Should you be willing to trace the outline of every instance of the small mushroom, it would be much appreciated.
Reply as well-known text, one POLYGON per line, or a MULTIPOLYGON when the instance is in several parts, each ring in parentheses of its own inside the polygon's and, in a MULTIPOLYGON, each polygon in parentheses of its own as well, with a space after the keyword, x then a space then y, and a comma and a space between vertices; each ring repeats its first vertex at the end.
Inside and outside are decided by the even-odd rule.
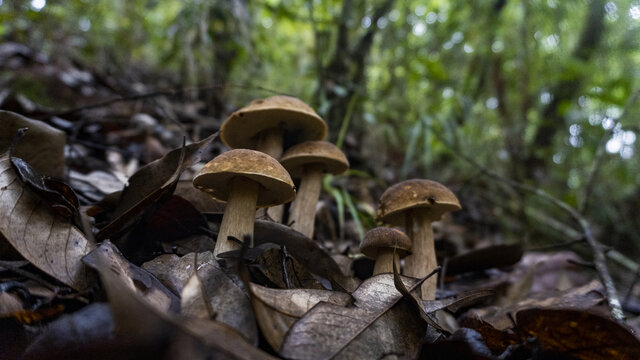
POLYGON ((280 161, 293 177, 301 179, 296 198, 292 203, 288 220, 292 228, 309 237, 313 236, 316 207, 322 186, 322 181, 324 174, 329 173, 336 175, 344 172, 349 168, 349 163, 342 151, 334 145, 325 141, 308 141, 292 147, 285 152, 280 161))
POLYGON ((203 169, 194 177, 193 186, 207 193, 215 199, 227 202, 214 251, 214 255, 233 250, 239 249, 241 245, 228 240, 229 235, 241 240, 247 234, 253 239, 253 230, 256 207, 267 207, 281 204, 291 201, 295 196, 295 191, 290 175, 275 159, 261 152, 243 149, 237 149, 223 153, 207 163, 203 169))
MULTIPOLYGON (((433 271, 437 265, 431 222, 441 219, 444 214, 451 211, 456 211, 461 209, 460 203, 454 194, 446 187, 435 181, 419 179, 412 179, 393 185, 382 194, 376 216, 378 220, 391 225, 404 226, 407 233, 412 242, 412 254, 406 258, 403 274, 411 277, 420 278, 424 277, 433 271)), ((433 276, 425 281, 422 286, 422 297, 425 301, 434 299, 437 285, 437 277, 433 276)))
MULTIPOLYGON (((313 109, 297 98, 288 96, 274 96, 267 98, 254 100, 247 106, 238 110, 230 115, 221 126, 220 135, 221 140, 232 149, 242 148, 247 149, 253 149, 263 152, 276 159, 280 159, 283 151, 283 143, 287 142, 295 144, 309 140, 323 140, 327 133, 327 125, 313 109)), ((283 206, 278 206, 268 210, 270 217, 277 222, 282 222, 283 206)))
POLYGON ((368 231, 365 235, 360 246, 360 251, 367 256, 376 259, 373 274, 393 273, 394 253, 395 248, 395 262, 399 264, 399 259, 405 257, 410 253, 411 245, 411 241, 407 235, 401 231, 397 229, 386 227, 378 227, 368 231))

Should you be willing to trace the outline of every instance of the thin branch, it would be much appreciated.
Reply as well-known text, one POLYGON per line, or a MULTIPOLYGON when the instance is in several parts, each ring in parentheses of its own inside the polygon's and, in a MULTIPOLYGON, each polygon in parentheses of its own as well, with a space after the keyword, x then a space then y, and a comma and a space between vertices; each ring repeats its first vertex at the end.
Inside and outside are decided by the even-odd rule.
POLYGON ((158 90, 146 93, 123 96, 97 103, 63 111, 53 114, 53 116, 64 117, 82 111, 109 106, 110 105, 121 102, 135 101, 150 98, 161 96, 176 96, 184 93, 208 91, 222 88, 226 86, 243 89, 259 90, 275 94, 283 94, 283 93, 275 90, 259 86, 236 84, 230 84, 226 85, 213 85, 198 87, 192 87, 172 89, 162 90, 158 90))
POLYGON ((478 169, 483 174, 489 177, 518 189, 532 193, 552 203, 566 212, 579 224, 582 229, 585 239, 590 246, 594 256, 594 264, 605 289, 607 296, 607 301, 612 315, 616 320, 621 321, 625 319, 621 304, 612 278, 607 267, 603 247, 595 238, 591 230, 590 224, 586 218, 575 209, 562 200, 556 198, 545 191, 516 181, 502 176, 490 170, 483 167, 471 158, 459 153, 455 154, 478 169))
POLYGON ((597 241, 592 232, 590 224, 584 216, 565 202, 551 195, 545 191, 529 185, 523 184, 499 174, 482 166, 473 159, 463 154, 459 151, 453 151, 453 148, 436 133, 434 133, 453 155, 464 160, 479 170, 484 175, 514 188, 534 194, 550 202, 568 213, 580 226, 585 239, 591 248, 594 256, 594 264, 600 279, 604 286, 607 297, 607 303, 613 317, 618 321, 623 322, 625 318, 615 285, 611 276, 608 270, 602 244, 597 241))

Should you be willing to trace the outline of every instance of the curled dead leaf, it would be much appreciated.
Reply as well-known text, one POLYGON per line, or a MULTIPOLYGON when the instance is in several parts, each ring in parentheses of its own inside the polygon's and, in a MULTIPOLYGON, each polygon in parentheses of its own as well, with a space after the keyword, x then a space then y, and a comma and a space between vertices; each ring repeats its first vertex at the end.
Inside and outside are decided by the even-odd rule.
POLYGON ((70 221, 59 216, 43 205, 44 201, 18 180, 16 171, 12 168, 8 152, 0 156, 0 232, 13 247, 26 259, 46 273, 76 290, 86 289, 93 281, 91 275, 87 273, 81 261, 82 257, 92 250, 93 246, 79 229, 73 226, 70 221))

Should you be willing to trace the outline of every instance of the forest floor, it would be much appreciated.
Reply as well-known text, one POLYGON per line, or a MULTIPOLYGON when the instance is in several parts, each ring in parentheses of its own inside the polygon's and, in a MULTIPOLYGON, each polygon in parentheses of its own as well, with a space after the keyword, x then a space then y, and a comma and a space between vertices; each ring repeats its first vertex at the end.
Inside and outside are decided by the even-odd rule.
MULTIPOLYGON (((106 74, 71 59, 51 59, 20 44, 0 43, 0 149, 0 358, 209 358, 218 356, 244 359, 281 357, 296 359, 334 358, 507 359, 640 359, 640 342, 636 335, 640 311, 633 292, 619 289, 625 321, 615 311, 610 292, 601 281, 603 273, 598 262, 583 258, 567 246, 535 251, 518 244, 495 244, 500 235, 489 229, 479 235, 468 216, 455 214, 433 224, 439 267, 437 300, 420 299, 421 279, 405 277, 396 272, 372 276, 374 261, 358 252, 361 232, 370 226, 354 220, 348 207, 373 216, 384 187, 375 179, 355 175, 338 176, 327 182, 317 208, 315 240, 265 218, 256 219, 252 248, 228 253, 219 261, 211 254, 225 206, 192 187, 192 179, 206 161, 227 149, 216 136, 222 120, 206 115, 206 105, 195 92, 183 90, 162 77, 144 80, 106 74)), ((346 156, 360 162, 373 160, 359 157, 352 145, 346 156)), ((464 212, 491 211, 480 206, 463 204, 464 212)), ((229 115, 231 106, 220 111, 229 115)))

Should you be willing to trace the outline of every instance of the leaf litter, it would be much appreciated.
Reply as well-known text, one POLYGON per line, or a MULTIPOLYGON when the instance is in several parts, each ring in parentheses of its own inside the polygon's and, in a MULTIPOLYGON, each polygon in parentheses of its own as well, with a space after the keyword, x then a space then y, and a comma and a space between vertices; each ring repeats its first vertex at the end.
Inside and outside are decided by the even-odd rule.
MULTIPOLYGON (((617 323, 599 309, 604 297, 599 281, 587 282, 576 276, 577 271, 555 266, 565 260, 555 260, 537 265, 527 262, 531 255, 519 245, 501 245, 457 253, 453 249, 437 300, 423 301, 414 290, 422 280, 400 276, 399 271, 358 280, 352 277, 355 250, 340 245, 341 253, 328 251, 316 242, 284 225, 257 219, 255 226, 255 247, 243 255, 254 260, 249 282, 240 281, 234 268, 224 267, 231 259, 216 261, 209 250, 211 242, 197 242, 184 257, 168 253, 195 235, 210 237, 215 233, 219 215, 225 207, 190 188, 190 167, 200 161, 217 134, 187 145, 179 146, 133 173, 122 192, 110 195, 49 176, 64 176, 64 134, 45 122, 2 111, 0 117, 21 128, 27 123, 32 130, 13 160, 7 151, 0 158, 0 291, 1 321, 14 337, 2 337, 0 349, 10 349, 12 357, 39 358, 44 356, 110 358, 124 351, 131 358, 159 355, 169 358, 272 358, 276 356, 294 359, 361 358, 425 358, 528 359, 535 355, 583 359, 640 358, 638 337, 627 327, 617 323), (74 225, 75 212, 81 215, 92 204, 96 222, 90 234, 74 225), (126 249, 137 242, 143 243, 148 260, 144 265, 118 248, 126 249), (41 297, 34 288, 10 284, 26 284, 26 279, 48 285, 41 297), (9 262, 12 250, 28 262, 9 262), (94 231, 102 242, 97 248, 90 240, 94 231), (36 144, 51 146, 53 150, 37 150, 36 144), (96 282, 93 268, 102 281, 96 282), (87 199, 101 199, 100 205, 87 199)), ((100 189, 117 189, 121 183, 101 177, 100 189)), ((90 183, 92 178, 73 169, 72 173, 90 183)), ((63 124, 62 118, 49 123, 63 124)), ((13 128, 0 124, 2 130, 13 128)))

